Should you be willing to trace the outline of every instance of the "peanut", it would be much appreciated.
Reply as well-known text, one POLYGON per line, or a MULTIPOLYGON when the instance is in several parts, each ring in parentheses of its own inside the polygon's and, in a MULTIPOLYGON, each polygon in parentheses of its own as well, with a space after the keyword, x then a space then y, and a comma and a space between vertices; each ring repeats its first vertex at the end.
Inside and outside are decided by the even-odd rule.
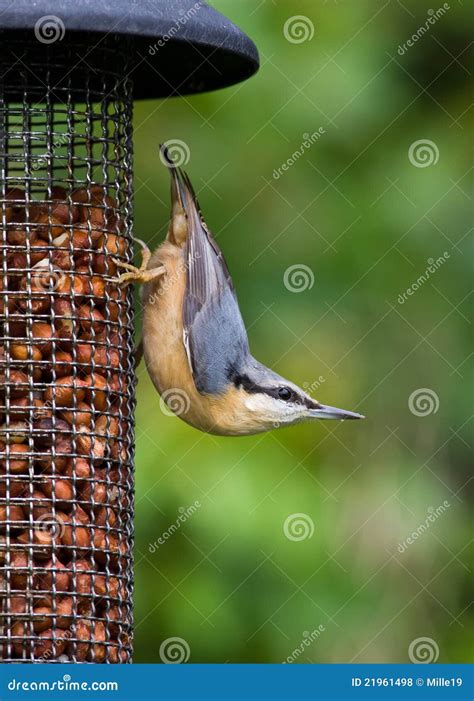
POLYGON ((87 401, 99 411, 104 411, 107 409, 108 393, 107 389, 108 385, 103 376, 97 373, 93 373, 85 378, 85 386, 89 388, 87 391, 87 401))
POLYGON ((62 631, 48 629, 43 631, 39 634, 34 646, 34 655, 35 659, 44 658, 46 662, 48 659, 57 657, 65 652, 67 643, 67 639, 62 631))
POLYGON ((20 443, 13 443, 0 454, 0 468, 5 469, 9 468, 10 472, 14 474, 23 474, 28 472, 29 466, 29 460, 28 456, 29 450, 28 446, 20 443))
POLYGON ((33 517, 36 522, 46 516, 51 514, 52 506, 50 500, 46 498, 43 492, 39 489, 35 489, 33 492, 33 517))
POLYGON ((101 621, 96 621, 94 625, 93 634, 93 643, 91 653, 91 661, 96 663, 100 663, 104 661, 106 656, 106 646, 102 643, 105 643, 106 639, 106 629, 104 623, 101 621))
POLYGON ((64 474, 71 477, 75 476, 79 480, 87 479, 91 476, 92 472, 90 461, 85 458, 77 457, 70 460, 64 474))
POLYGON ((62 412, 63 418, 67 421, 69 425, 73 427, 80 426, 84 426, 89 427, 91 423, 92 417, 92 409, 86 402, 78 402, 77 408, 62 412))
POLYGON ((58 379, 55 384, 52 385, 45 390, 44 397, 47 402, 54 403, 60 407, 71 407, 74 401, 74 400, 81 401, 85 398, 85 388, 88 385, 82 380, 72 376, 66 376, 58 379))
POLYGON ((33 621, 34 632, 38 633, 47 630, 50 625, 52 621, 51 616, 51 608, 44 606, 37 606, 33 611, 34 616, 33 621))
POLYGON ((49 324, 41 322, 34 322, 31 327, 31 334, 36 346, 39 348, 43 355, 47 356, 50 352, 52 347, 53 329, 49 324))
POLYGON ((73 486, 70 480, 60 479, 46 479, 41 482, 42 491, 47 497, 55 502, 60 509, 67 511, 69 511, 72 505, 72 500, 74 496, 74 491, 73 486))
POLYGON ((54 368, 57 377, 65 377, 70 375, 72 362, 73 361, 72 354, 66 351, 59 350, 55 354, 54 361, 55 359, 54 368))
POLYGON ((89 427, 84 425, 77 428, 77 448, 79 453, 84 456, 88 456, 92 455, 96 460, 100 460, 105 456, 106 443, 105 439, 99 437, 94 435, 89 427))
POLYGON ((72 622, 73 604, 73 599, 69 597, 65 597, 58 602, 56 608, 56 613, 57 617, 56 621, 59 628, 63 628, 64 629, 69 628, 72 622))
POLYGON ((14 444, 24 443, 27 439, 28 424, 24 421, 10 421, 10 424, 4 423, 0 428, 0 437, 6 440, 8 436, 9 444, 16 443, 14 444))
MULTIPOLYGON (((9 498, 18 498, 24 495, 27 486, 26 482, 18 480, 13 480, 10 478, 8 478, 8 488, 9 486, 8 495, 9 498)), ((1 475, 0 482, 0 497, 4 498, 7 497, 7 479, 5 475, 1 475)))
POLYGON ((9 508, 5 505, 0 505, 0 529, 3 530, 5 529, 5 522, 9 521, 11 529, 16 528, 25 527, 25 515, 22 507, 18 505, 10 504, 9 508))
POLYGON ((34 588, 38 591, 44 591, 47 595, 53 587, 54 580, 56 591, 63 592, 69 591, 70 583, 70 573, 57 557, 41 564, 41 571, 36 570, 33 577, 34 583, 34 588))
POLYGON ((24 649, 24 645, 26 641, 25 636, 26 630, 26 626, 24 622, 18 620, 13 623, 11 628, 11 632, 13 640, 12 643, 14 651, 18 656, 21 656, 24 649))
POLYGON ((98 248, 111 255, 117 257, 124 257, 126 250, 126 245, 125 238, 112 233, 107 233, 102 236, 99 241, 98 248))
POLYGON ((13 589, 26 590, 28 578, 28 573, 30 570, 28 556, 26 552, 22 551, 13 551, 10 561, 11 573, 11 584, 13 589))
POLYGON ((33 345, 31 346, 23 344, 12 344, 10 348, 10 352, 12 357, 16 360, 34 362, 38 362, 42 360, 42 355, 41 351, 39 347, 33 345))
POLYGON ((91 647, 90 642, 92 638, 92 622, 86 619, 79 619, 75 626, 75 636, 77 642, 71 642, 69 645, 70 654, 75 654, 77 662, 82 662, 86 661, 91 647))
POLYGON ((14 398, 21 397, 28 394, 29 386, 30 384, 28 376, 23 372, 19 370, 11 369, 8 377, 6 372, 3 380, 5 384, 11 385, 10 388, 10 396, 14 398))

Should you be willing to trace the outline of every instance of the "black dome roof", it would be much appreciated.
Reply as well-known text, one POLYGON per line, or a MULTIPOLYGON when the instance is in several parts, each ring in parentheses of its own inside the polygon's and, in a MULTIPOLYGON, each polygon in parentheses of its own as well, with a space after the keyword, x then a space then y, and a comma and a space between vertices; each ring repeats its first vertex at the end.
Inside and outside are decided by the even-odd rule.
POLYGON ((58 20, 64 34, 58 41, 66 42, 68 32, 90 32, 100 35, 129 36, 133 42, 133 53, 135 98, 152 98, 206 91, 228 86, 248 78, 259 68, 258 51, 250 38, 228 19, 201 0, 14 0, 0 0, 0 38, 11 30, 23 30, 34 36, 35 27, 42 23, 46 33, 48 20, 53 23, 58 20))

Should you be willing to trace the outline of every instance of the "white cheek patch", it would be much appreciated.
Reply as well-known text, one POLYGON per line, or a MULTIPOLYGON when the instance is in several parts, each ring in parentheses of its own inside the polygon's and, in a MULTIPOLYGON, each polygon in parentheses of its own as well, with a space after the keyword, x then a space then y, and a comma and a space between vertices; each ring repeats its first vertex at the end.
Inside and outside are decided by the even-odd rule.
POLYGON ((282 422, 286 420, 294 420, 296 414, 294 405, 290 403, 286 404, 271 397, 265 394, 256 394, 248 394, 244 401, 245 406, 248 411, 258 415, 259 417, 263 417, 271 421, 282 422))
POLYGON ((264 406, 263 395, 255 394, 247 394, 247 392, 244 400, 244 404, 247 409, 252 412, 255 412, 264 410, 264 406))

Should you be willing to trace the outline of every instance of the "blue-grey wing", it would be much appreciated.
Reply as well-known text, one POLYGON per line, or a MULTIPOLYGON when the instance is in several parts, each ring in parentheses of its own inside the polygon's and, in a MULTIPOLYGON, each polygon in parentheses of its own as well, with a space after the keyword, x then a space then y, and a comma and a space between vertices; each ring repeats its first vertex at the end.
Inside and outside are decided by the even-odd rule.
POLYGON ((224 391, 229 383, 229 378, 237 372, 249 354, 248 339, 229 272, 222 253, 203 220, 191 185, 186 175, 183 175, 184 187, 182 193, 189 229, 186 246, 187 281, 183 309, 184 341, 196 387, 200 393, 218 393, 224 391))

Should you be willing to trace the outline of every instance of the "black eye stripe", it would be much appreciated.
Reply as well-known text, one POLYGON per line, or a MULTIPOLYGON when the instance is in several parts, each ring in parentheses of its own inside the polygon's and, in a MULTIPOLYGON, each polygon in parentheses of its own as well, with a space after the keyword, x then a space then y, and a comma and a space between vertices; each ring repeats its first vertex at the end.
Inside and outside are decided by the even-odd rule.
MULTIPOLYGON (((291 401, 311 409, 320 407, 318 403, 304 396, 298 395, 295 391, 285 387, 267 387, 256 384, 246 375, 233 374, 231 380, 236 387, 244 389, 246 392, 251 393, 267 394, 267 395, 277 399, 283 399, 279 393, 283 389, 288 390, 291 394, 291 401)), ((288 399, 284 399, 284 401, 288 401, 288 399)))

